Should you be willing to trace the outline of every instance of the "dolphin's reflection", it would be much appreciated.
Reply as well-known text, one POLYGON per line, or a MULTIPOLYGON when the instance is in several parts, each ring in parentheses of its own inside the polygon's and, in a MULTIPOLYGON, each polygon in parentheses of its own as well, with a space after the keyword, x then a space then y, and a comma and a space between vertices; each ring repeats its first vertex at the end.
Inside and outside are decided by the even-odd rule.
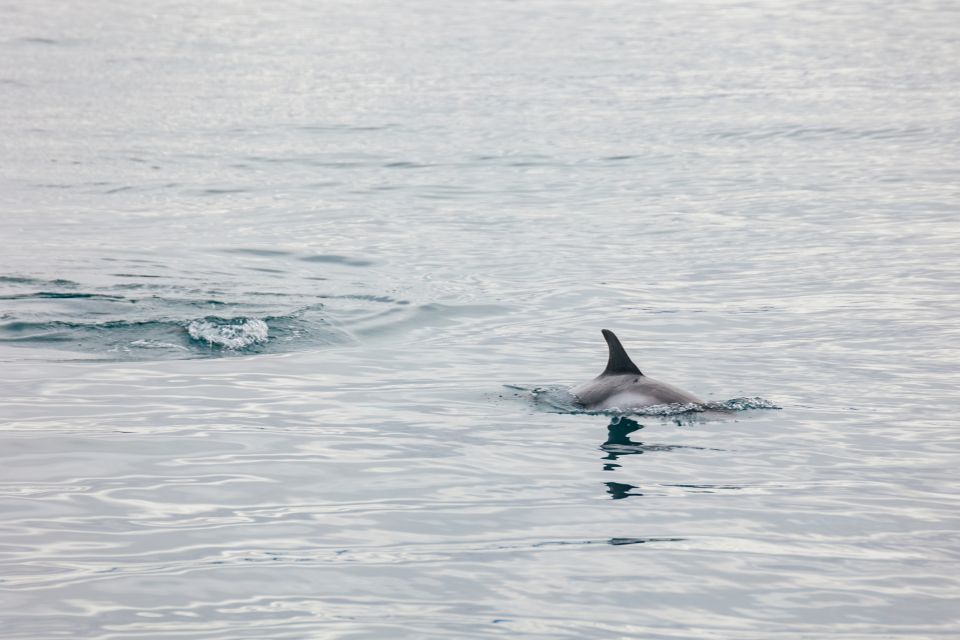
MULTIPOLYGON (((645 453, 643 443, 633 442, 628 435, 640 430, 644 426, 633 420, 625 417, 619 418, 613 418, 608 426, 608 438, 599 448, 607 454, 603 459, 607 461, 602 468, 606 471, 613 471, 621 466, 617 461, 621 456, 645 453)), ((607 492, 614 501, 634 496, 642 496, 642 493, 631 493, 631 490, 640 488, 632 484, 613 482, 606 482, 607 492)))
POLYGON ((633 442, 628 435, 644 428, 641 424, 627 417, 612 418, 608 428, 608 438, 599 448, 607 454, 603 459, 611 462, 605 463, 603 469, 607 471, 611 471, 622 466, 615 462, 622 456, 640 454, 644 453, 645 449, 643 442, 633 442))
POLYGON ((622 466, 615 461, 624 456, 641 454, 652 451, 672 451, 678 449, 686 449, 703 450, 709 448, 683 445, 648 444, 632 441, 629 435, 645 427, 629 417, 614 417, 608 425, 608 438, 599 448, 607 454, 602 460, 610 461, 604 465, 604 470, 611 471, 622 466))
MULTIPOLYGON (((614 471, 622 466, 618 461, 622 456, 637 455, 652 451, 671 451, 677 449, 697 449, 701 450, 706 448, 686 445, 647 444, 632 440, 629 436, 645 427, 631 418, 622 416, 612 418, 608 426, 608 433, 606 441, 598 447, 605 453, 603 471, 614 471)), ((644 495, 640 492, 632 491, 639 488, 638 486, 619 482, 606 482, 607 493, 615 500, 644 495)))
POLYGON ((613 500, 623 499, 629 497, 638 496, 642 496, 642 493, 631 493, 630 490, 640 488, 631 484, 612 482, 606 482, 607 492, 613 500))

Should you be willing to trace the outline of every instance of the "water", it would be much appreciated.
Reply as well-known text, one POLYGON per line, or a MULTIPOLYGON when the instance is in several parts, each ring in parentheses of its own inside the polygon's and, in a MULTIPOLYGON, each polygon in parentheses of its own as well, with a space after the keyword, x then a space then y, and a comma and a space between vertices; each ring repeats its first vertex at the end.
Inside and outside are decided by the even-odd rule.
POLYGON ((741 638, 953 638, 960 622, 957 401, 960 297, 958 9, 955 3, 495 2, 477 4, 289 2, 280 7, 236 2, 129 2, 0 4, 0 443, 0 627, 4 638, 741 638), (731 420, 667 410, 626 417, 578 412, 562 389, 598 374, 606 360, 600 328, 615 329, 643 371, 736 411, 731 420))

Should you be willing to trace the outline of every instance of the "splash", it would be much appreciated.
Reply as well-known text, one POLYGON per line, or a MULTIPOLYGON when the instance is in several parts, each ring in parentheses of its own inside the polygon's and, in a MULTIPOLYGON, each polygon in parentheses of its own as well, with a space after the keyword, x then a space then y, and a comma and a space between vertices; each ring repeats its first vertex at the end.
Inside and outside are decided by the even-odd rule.
POLYGON ((269 327, 265 321, 255 318, 235 318, 229 319, 213 317, 208 317, 203 319, 191 321, 187 327, 187 332, 193 340, 206 343, 212 347, 233 350, 240 350, 254 345, 267 343, 269 336, 269 327))

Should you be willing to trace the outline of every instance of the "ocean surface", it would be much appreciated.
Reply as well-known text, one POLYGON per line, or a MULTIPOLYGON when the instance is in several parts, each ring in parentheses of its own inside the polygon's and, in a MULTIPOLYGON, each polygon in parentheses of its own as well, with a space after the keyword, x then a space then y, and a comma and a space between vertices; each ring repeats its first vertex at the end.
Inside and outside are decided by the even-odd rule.
POLYGON ((643 638, 656 640, 947 639, 960 634, 960 9, 958 2, 660 2, 584 1, 480 2, 73 2, 0 0, 0 636, 7 640, 166 638, 201 639, 643 638), (565 389, 599 374, 607 360, 601 328, 615 330, 642 371, 732 410, 727 418, 663 408, 631 415, 581 412, 565 389))

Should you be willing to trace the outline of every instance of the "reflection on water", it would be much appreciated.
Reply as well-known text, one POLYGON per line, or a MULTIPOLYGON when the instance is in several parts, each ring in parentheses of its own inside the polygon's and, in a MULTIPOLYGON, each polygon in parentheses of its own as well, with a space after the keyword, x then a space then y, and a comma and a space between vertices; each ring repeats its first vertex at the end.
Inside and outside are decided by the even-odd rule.
MULTIPOLYGON (((664 542, 681 542, 685 540, 684 538, 672 537, 615 537, 610 539, 567 540, 552 540, 534 543, 531 547, 538 548, 557 546, 586 545, 591 545, 604 544, 612 546, 620 546, 664 542)), ((512 548, 518 548, 515 546, 502 546, 503 549, 512 548)))
POLYGON ((622 456, 644 453, 643 443, 637 443, 629 438, 629 434, 639 431, 644 426, 632 419, 623 417, 621 418, 613 418, 608 426, 608 434, 607 439, 599 448, 608 454, 602 459, 611 461, 603 465, 604 471, 612 471, 622 466, 615 462, 622 456))
POLYGON ((642 496, 642 493, 631 493, 630 490, 640 488, 631 484, 612 482, 606 482, 607 489, 607 493, 615 500, 636 496, 642 496))
MULTIPOLYGON (((612 418, 607 427, 607 440, 598 448, 605 453, 602 459, 604 463, 602 467, 603 471, 616 471, 623 466, 617 461, 623 457, 642 454, 648 452, 667 452, 680 449, 691 450, 703 450, 720 451, 720 449, 687 445, 670 445, 639 442, 631 439, 630 435, 642 430, 644 426, 635 420, 624 416, 612 418)), ((607 492, 613 500, 645 495, 638 492, 630 492, 640 487, 635 485, 618 482, 605 482, 607 492)), ((670 486, 685 487, 695 487, 699 485, 676 484, 670 486)))
POLYGON ((608 434, 607 439, 599 448, 606 453, 603 459, 609 461, 603 468, 607 471, 612 471, 622 466, 614 461, 624 456, 635 455, 656 451, 670 451, 678 449, 705 449, 707 448, 688 445, 672 445, 636 442, 631 439, 629 435, 645 427, 631 418, 623 417, 614 417, 608 425, 608 434))
MULTIPOLYGON (((608 434, 607 439, 599 448, 607 453, 603 459, 607 461, 603 466, 603 471, 612 471, 622 466, 616 462, 621 456, 640 454, 644 453, 645 448, 643 443, 634 442, 628 435, 644 428, 643 426, 631 418, 621 417, 613 418, 608 426, 608 434)), ((615 482, 605 482, 607 492, 614 501, 634 496, 643 496, 638 492, 632 494, 630 490, 640 488, 631 484, 615 482)))

